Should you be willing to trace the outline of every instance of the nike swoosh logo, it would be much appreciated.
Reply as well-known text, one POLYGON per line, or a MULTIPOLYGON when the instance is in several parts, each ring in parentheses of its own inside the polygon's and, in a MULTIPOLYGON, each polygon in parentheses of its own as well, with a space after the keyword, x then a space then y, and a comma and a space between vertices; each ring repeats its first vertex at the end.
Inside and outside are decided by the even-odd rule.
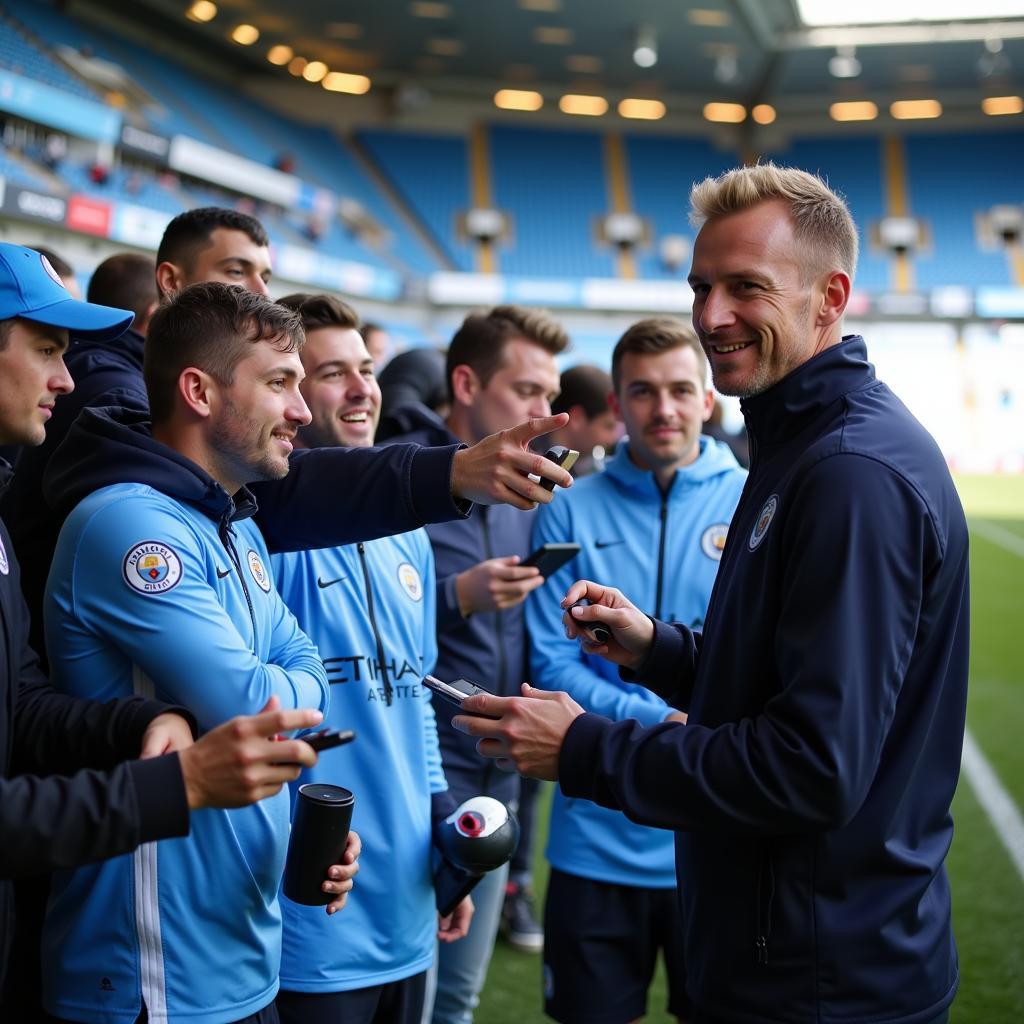
POLYGON ((617 540, 603 541, 599 540, 595 542, 595 548, 601 549, 624 543, 622 539, 617 540))
POLYGON ((217 575, 218 579, 222 579, 231 574, 232 570, 233 569, 229 568, 224 570, 217 569, 217 575))
POLYGON ((330 586, 347 579, 347 576, 343 576, 335 579, 326 581, 319 576, 317 582, 319 588, 324 589, 330 586))

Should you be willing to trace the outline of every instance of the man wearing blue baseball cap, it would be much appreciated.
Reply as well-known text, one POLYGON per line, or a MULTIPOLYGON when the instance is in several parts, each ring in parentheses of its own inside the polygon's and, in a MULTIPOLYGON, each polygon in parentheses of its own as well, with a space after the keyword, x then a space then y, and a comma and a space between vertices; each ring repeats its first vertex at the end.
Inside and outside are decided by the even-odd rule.
MULTIPOLYGON (((298 740, 271 744, 266 740, 279 733, 313 726, 322 716, 313 710, 280 711, 269 705, 266 713, 230 722, 193 743, 193 718, 186 710, 135 696, 102 703, 58 694, 48 684, 27 641, 28 616, 9 534, 0 519, 0 836, 0 981, 2 985, 12 932, 11 879, 57 868, 75 866, 127 853, 144 842, 188 834, 192 809, 241 806, 273 794, 317 760, 312 748, 298 740), (253 756, 258 762, 255 777, 243 765, 253 756)), ((43 255, 30 249, 0 242, 0 444, 39 445, 55 401, 74 387, 63 361, 70 331, 95 337, 118 337, 132 321, 131 312, 72 299, 43 255)), ((8 464, 0 460, 0 494, 12 474, 8 464)), ((4 1019, 29 1019, 5 1006, 4 1019)))

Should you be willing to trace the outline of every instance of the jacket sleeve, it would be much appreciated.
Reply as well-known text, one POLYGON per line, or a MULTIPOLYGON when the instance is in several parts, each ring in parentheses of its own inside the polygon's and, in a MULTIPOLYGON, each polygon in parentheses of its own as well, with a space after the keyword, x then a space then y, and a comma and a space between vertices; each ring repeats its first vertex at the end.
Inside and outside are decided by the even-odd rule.
MULTIPOLYGON (((237 715, 258 713, 273 694, 279 697, 284 708, 323 707, 326 681, 314 647, 303 634, 297 647, 288 642, 299 632, 293 618, 279 613, 273 639, 275 662, 260 659, 232 621, 207 576, 206 553, 202 542, 183 521, 157 502, 150 504, 135 499, 107 504, 82 527, 70 567, 72 607, 63 611, 97 636, 105 637, 151 680, 157 693, 191 709, 204 732, 237 715), (180 580, 161 593, 142 593, 127 584, 121 572, 125 557, 134 545, 157 540, 171 547, 181 561, 180 580)), ((50 652, 60 650, 60 639, 48 600, 47 635, 50 652)))
POLYGON ((189 811, 177 753, 141 761, 129 761, 107 772, 84 770, 71 775, 24 775, 0 779, 0 831, 5 839, 0 845, 0 877, 11 878, 57 868, 72 867, 130 852, 141 843, 189 834, 189 811))
MULTIPOLYGON (((551 690, 563 690, 587 710, 617 721, 632 718, 646 725, 661 722, 671 710, 668 706, 640 694, 637 687, 629 683, 619 683, 605 677, 591 667, 578 642, 565 637, 560 603, 571 584, 582 577, 576 561, 570 561, 546 579, 544 584, 528 596, 525 611, 533 686, 551 690)), ((572 539, 573 531, 569 501, 559 501, 540 507, 534 523, 532 545, 535 549, 546 543, 559 543, 572 539)))
POLYGON ((431 448, 406 443, 379 448, 324 448, 294 452, 288 475, 281 480, 250 485, 259 505, 256 519, 270 551, 296 551, 343 545, 406 532, 426 524, 467 517, 472 504, 454 498, 451 492, 452 461, 460 445, 431 448))
MULTIPOLYGON (((780 555, 779 610, 774 639, 774 664, 764 672, 778 687, 758 715, 712 727, 666 724, 643 730, 633 723, 611 723, 594 716, 580 716, 569 729, 559 761, 564 793, 621 809, 640 823, 684 830, 709 829, 733 834, 772 835, 819 831, 844 826, 857 813, 872 785, 917 634, 925 576, 935 569, 938 546, 928 511, 909 484, 885 465, 865 455, 841 454, 820 461, 791 494, 780 555)), ((703 676, 715 686, 714 666, 704 666, 703 676)), ((737 642, 742 642, 742 622, 737 622, 737 642)))

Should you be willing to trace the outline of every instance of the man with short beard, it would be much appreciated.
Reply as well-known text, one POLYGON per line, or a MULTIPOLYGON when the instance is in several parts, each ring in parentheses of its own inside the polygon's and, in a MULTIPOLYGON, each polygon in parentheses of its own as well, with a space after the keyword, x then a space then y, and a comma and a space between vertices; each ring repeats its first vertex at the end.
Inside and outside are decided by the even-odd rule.
MULTIPOLYGON (((327 708, 329 689, 321 660, 274 588, 266 545, 251 519, 255 505, 247 483, 284 478, 297 430, 311 418, 299 391, 303 330, 295 315, 255 293, 211 282, 184 290, 155 314, 147 337, 144 370, 153 423, 128 410, 86 410, 48 466, 47 489, 52 504, 65 517, 45 598, 46 632, 55 684, 68 693, 108 698, 143 692, 186 705, 206 732, 239 712, 257 712, 273 697, 285 708, 327 708)), ((284 791, 254 807, 196 815, 189 839, 144 846, 132 856, 56 876, 43 932, 44 1007, 59 1020, 98 1024, 112 1019, 273 1024, 282 933, 277 895, 289 833, 289 797, 284 791)), ((353 838, 343 864, 330 867, 322 887, 335 897, 326 912, 340 910, 355 871, 358 840, 353 838)))

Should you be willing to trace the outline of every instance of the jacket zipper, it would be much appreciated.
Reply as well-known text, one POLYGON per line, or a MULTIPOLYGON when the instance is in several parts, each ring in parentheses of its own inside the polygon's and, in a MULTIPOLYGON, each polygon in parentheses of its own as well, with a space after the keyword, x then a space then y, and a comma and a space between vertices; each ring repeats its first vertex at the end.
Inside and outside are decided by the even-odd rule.
POLYGON ((757 903, 757 934, 755 943, 756 961, 759 966, 768 966, 768 943, 771 936, 772 924, 771 920, 775 891, 775 881, 774 866, 770 854, 762 852, 758 866, 756 899, 757 903))
POLYGON ((220 531, 222 541, 234 566, 243 590, 246 600, 253 631, 253 649, 256 653, 258 646, 258 633, 254 608, 249 590, 247 586, 238 554, 233 542, 234 531, 228 522, 222 521, 220 531))
POLYGON ((668 500, 672 489, 675 485, 677 473, 666 490, 660 492, 661 501, 659 517, 660 525, 655 609, 654 618, 661 620, 662 614, 663 580, 668 514, 668 500))
POLYGON ((390 706, 393 701, 393 691, 385 660, 385 654, 375 615, 373 595, 370 576, 366 559, 364 542, 358 542, 357 547, 360 558, 366 588, 368 612, 371 626, 376 644, 379 669, 384 688, 385 702, 390 706))

